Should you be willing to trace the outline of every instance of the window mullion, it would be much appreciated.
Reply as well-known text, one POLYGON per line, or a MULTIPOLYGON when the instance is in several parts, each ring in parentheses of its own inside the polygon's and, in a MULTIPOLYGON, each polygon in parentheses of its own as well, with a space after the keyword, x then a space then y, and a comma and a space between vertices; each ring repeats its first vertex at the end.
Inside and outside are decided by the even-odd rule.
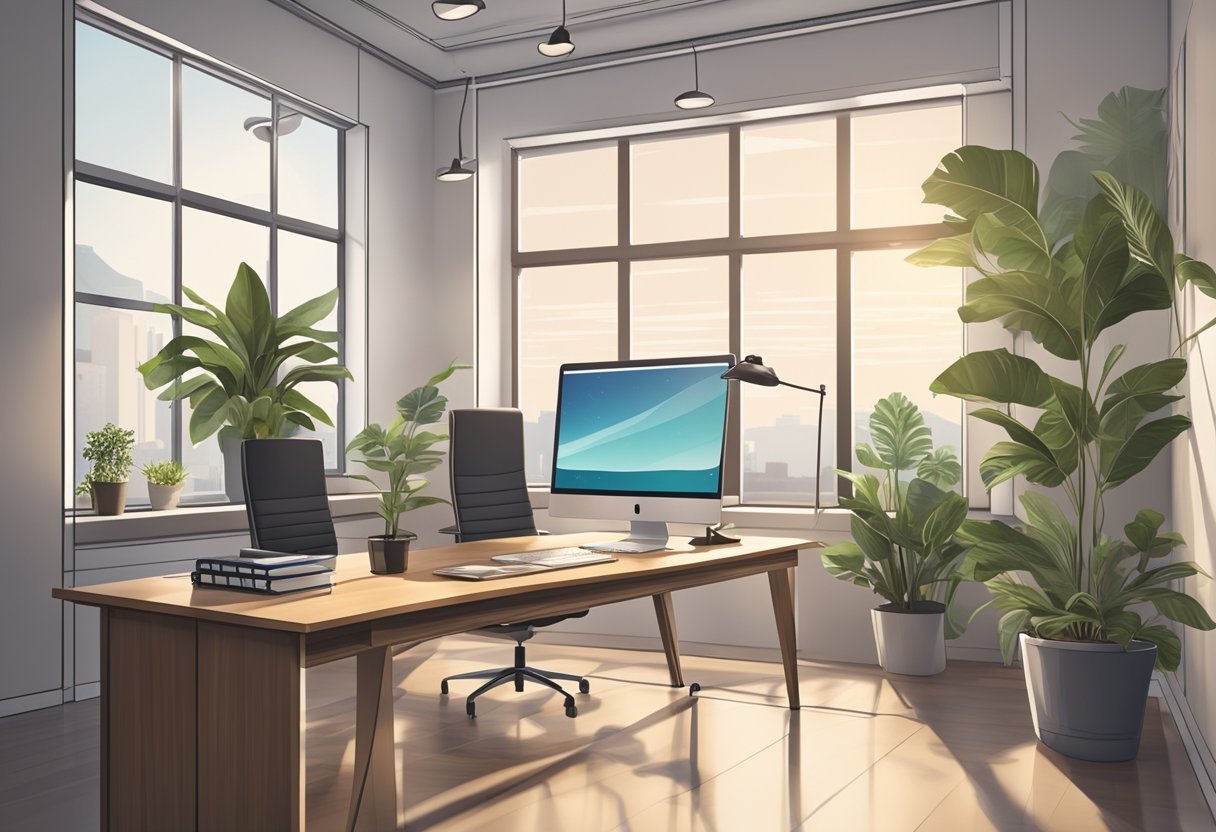
MULTIPOLYGON (((626 249, 631 242, 630 187, 630 147, 627 139, 622 139, 618 141, 617 190, 617 243, 618 249, 626 249)), ((618 267, 618 360, 629 360, 631 353, 631 263, 625 256, 617 259, 618 267)))
MULTIPOLYGON (((174 303, 181 305, 183 301, 182 286, 183 282, 182 219, 182 142, 181 57, 174 55, 171 86, 172 128, 172 170, 174 194, 173 205, 172 256, 172 290, 174 303)), ((170 404, 171 428, 171 458, 179 464, 183 464, 183 400, 178 399, 170 404)), ((172 335, 176 338, 182 334, 183 325, 180 316, 172 316, 172 335)))
MULTIPOLYGON (((836 249, 836 295, 837 369, 835 399, 836 406, 837 454, 836 466, 843 470, 852 471, 853 417, 852 390, 852 251, 850 247, 842 246, 836 249)), ((844 114, 837 117, 836 147, 836 211, 838 232, 851 229, 851 138, 850 115, 844 114)), ((843 477, 838 477, 838 498, 852 496, 851 483, 843 477)), ((821 471, 815 471, 816 477, 821 476, 821 471)))

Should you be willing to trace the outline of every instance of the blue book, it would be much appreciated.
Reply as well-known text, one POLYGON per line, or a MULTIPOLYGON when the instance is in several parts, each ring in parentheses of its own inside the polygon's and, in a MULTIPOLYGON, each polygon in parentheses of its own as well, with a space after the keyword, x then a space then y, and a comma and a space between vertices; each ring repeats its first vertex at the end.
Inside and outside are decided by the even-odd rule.
POLYGON ((319 571, 332 571, 336 555, 272 555, 264 557, 243 557, 201 558, 196 561, 196 570, 215 573, 267 577, 280 577, 309 574, 319 571))

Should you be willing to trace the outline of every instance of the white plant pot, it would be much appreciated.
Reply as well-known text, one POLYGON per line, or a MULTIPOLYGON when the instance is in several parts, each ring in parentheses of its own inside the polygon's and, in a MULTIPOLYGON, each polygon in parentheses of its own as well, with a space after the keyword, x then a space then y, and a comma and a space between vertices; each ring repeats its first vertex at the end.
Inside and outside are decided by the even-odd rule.
POLYGON ((920 602, 915 611, 908 611, 891 604, 885 604, 871 611, 879 662, 886 672, 904 675, 927 676, 941 673, 946 667, 944 623, 945 619, 944 606, 935 602, 920 602))
POLYGON ((152 483, 148 483, 149 497, 152 509, 158 511, 172 509, 177 507, 184 483, 173 485, 164 485, 152 483))
POLYGON ((1118 644, 1048 640, 1020 634, 1020 642, 1027 689, 1036 735, 1047 746, 1065 755, 1085 760, 1110 762, 1129 760, 1137 755, 1151 677, 1158 647, 1150 642, 1133 641, 1127 650, 1118 644))

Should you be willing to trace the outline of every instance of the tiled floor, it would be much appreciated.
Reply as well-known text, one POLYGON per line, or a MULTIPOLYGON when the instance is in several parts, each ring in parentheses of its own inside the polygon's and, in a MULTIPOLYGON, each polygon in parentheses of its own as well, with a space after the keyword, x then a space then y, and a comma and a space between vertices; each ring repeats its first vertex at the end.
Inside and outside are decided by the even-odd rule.
MULTIPOLYGON (((467 720, 461 696, 473 683, 456 683, 450 701, 437 693, 443 675, 509 662, 511 644, 463 636, 421 646, 395 659, 400 818, 404 829, 668 832, 672 830, 864 830, 942 832, 982 830, 1147 830, 1152 832, 1216 830, 1170 717, 1151 699, 1140 757, 1131 763, 1101 765, 1074 761, 1044 749, 1033 740, 1020 672, 988 664, 953 662, 944 675, 928 679, 886 676, 874 667, 802 663, 802 711, 786 709, 779 665, 685 657, 685 677, 704 686, 696 699, 668 687, 661 653, 529 645, 529 661, 544 668, 589 674, 593 691, 579 698, 579 717, 570 720, 550 693, 530 686, 522 695, 505 685, 480 700, 476 721, 467 720)), ((0 830, 85 830, 97 828, 97 702, 92 701, 0 720, 0 830)), ((343 829, 353 764, 353 663, 347 660, 308 672, 308 830, 343 829)))

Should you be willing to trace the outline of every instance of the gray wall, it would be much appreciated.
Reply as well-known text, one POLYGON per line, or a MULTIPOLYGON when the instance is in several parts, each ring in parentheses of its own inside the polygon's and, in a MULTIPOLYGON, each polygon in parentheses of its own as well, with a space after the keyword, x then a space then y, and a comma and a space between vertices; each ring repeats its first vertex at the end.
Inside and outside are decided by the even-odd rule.
POLYGON ((63 150, 61 142, 63 12, 58 2, 25 3, 15 21, 10 9, 0 30, 0 156, 0 281, 6 299, 0 310, 0 389, 6 390, 6 405, 0 409, 0 447, 7 474, 0 496, 0 533, 2 540, 0 595, 0 713, 56 703, 60 684, 60 611, 49 591, 59 583, 62 551, 62 386, 64 373, 62 343, 63 267, 63 150))

